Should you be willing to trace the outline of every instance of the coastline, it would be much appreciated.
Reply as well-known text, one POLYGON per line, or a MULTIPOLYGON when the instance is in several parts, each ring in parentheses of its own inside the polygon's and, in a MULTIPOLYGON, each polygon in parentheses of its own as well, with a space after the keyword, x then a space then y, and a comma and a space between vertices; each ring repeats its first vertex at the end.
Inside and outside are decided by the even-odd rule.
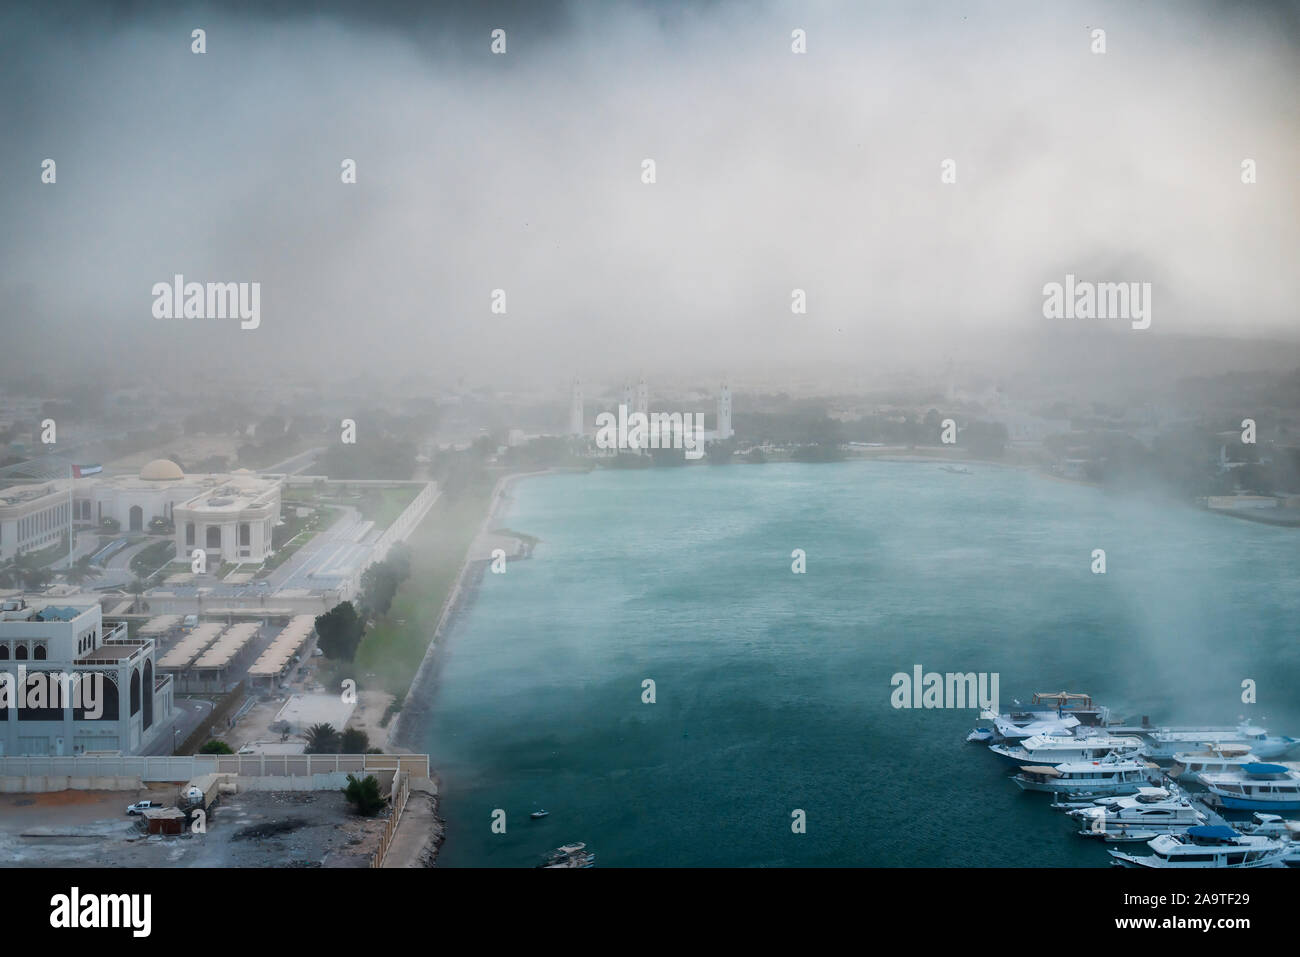
POLYGON ((515 472, 500 477, 494 487, 489 504, 477 533, 468 548, 456 580, 445 601, 423 657, 408 688, 403 705, 393 720, 394 727, 390 731, 390 741, 406 749, 420 743, 416 740, 419 716, 426 715, 431 704, 438 654, 444 638, 454 627, 464 610, 470 605, 490 561, 491 550, 502 542, 516 542, 515 555, 507 554, 507 560, 529 557, 532 545, 512 536, 496 534, 491 531, 511 499, 508 491, 520 479, 558 472, 555 468, 529 472, 515 472))
MULTIPOLYGON (((394 716, 388 737, 390 744, 398 750, 421 751, 420 732, 433 701, 437 679, 437 668, 444 637, 453 629, 462 611, 470 605, 491 559, 491 549, 500 542, 513 540, 517 546, 513 558, 529 557, 534 543, 490 531, 511 500, 509 489, 520 479, 557 471, 549 469, 534 472, 507 474, 498 479, 479 528, 469 545, 454 584, 443 604, 438 619, 424 654, 407 690, 401 707, 394 716)), ((436 867, 438 854, 446 835, 446 824, 439 814, 442 783, 435 770, 431 769, 435 791, 430 797, 429 815, 432 824, 416 858, 420 867, 436 867)))

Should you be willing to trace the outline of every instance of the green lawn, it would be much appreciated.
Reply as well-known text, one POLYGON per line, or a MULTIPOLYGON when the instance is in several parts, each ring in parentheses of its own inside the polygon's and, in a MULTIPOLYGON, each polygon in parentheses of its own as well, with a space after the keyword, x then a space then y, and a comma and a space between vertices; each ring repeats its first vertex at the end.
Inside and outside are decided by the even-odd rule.
POLYGON ((384 487, 371 487, 348 485, 344 494, 344 486, 331 486, 320 489, 295 489, 291 500, 286 500, 285 505, 296 504, 307 506, 330 505, 356 507, 364 520, 373 521, 379 531, 385 530, 393 523, 422 490, 421 486, 411 485, 384 487))
POLYGON ((456 580, 470 544, 482 523, 495 481, 495 476, 480 487, 466 490, 453 505, 444 497, 439 499, 408 540, 411 551, 411 575, 398 590, 389 612, 369 629, 357 652, 355 664, 358 676, 373 672, 376 677, 358 684, 387 691, 400 699, 404 697, 427 649, 445 600, 456 580))
POLYGON ((168 539, 158 541, 145 547, 131 559, 130 566, 132 573, 142 579, 149 577, 163 565, 169 563, 174 553, 174 542, 168 539))

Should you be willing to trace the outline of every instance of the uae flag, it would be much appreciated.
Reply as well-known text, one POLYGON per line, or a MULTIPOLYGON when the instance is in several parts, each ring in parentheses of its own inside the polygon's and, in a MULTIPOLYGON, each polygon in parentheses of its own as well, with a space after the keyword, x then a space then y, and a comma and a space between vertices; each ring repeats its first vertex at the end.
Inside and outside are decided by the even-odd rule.
POLYGON ((93 465, 73 465, 73 469, 74 477, 78 478, 102 472, 102 465, 95 464, 93 465))

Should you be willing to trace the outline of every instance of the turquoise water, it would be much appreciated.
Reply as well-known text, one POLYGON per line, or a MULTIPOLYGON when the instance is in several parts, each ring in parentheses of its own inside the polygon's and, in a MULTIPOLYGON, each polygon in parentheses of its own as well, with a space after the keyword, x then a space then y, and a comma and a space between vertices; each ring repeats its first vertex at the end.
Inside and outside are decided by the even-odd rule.
POLYGON ((602 865, 1100 866, 1109 862, 1103 848, 1076 836, 1045 795, 1021 793, 1001 760, 962 739, 977 717, 973 710, 897 710, 890 706, 891 675, 912 670, 998 672, 1003 709, 1037 691, 1086 691, 1124 717, 1166 723, 1233 723, 1245 713, 1275 730, 1300 736, 1300 536, 1297 531, 1235 520, 1167 503, 1119 498, 1096 489, 977 464, 969 476, 950 475, 929 463, 844 462, 596 472, 525 479, 501 525, 541 537, 533 559, 510 563, 506 575, 486 574, 476 601, 449 635, 442 654, 426 746, 442 779, 448 834, 439 862, 450 866, 530 866, 557 844, 584 840, 602 865), (1107 575, 1090 573, 1092 549, 1106 549, 1107 575), (1241 681, 1255 679, 1259 704, 1241 704, 1241 681), (807 551, 807 574, 790 572, 795 548, 807 551), (642 680, 655 680, 657 703, 642 704, 642 680), (506 834, 491 833, 492 812, 506 810, 506 834), (808 815, 805 835, 790 830, 794 808, 808 815), (527 814, 541 806, 552 815, 534 823, 527 814))

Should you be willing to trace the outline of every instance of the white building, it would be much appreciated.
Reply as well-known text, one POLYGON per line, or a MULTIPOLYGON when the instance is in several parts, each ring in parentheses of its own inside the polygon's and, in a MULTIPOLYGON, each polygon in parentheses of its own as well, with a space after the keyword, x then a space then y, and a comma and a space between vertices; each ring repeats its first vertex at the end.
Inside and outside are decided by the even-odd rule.
POLYGON ((129 639, 125 623, 106 632, 98 603, 83 607, 29 606, 19 598, 0 604, 0 687, 5 687, 5 707, 0 707, 0 755, 73 755, 96 751, 142 752, 160 733, 167 733, 173 716, 173 685, 170 677, 156 675, 155 646, 151 639, 129 639), (78 693, 49 691, 79 686, 78 693), (44 697, 36 697, 43 686, 44 697))
POLYGON ((583 436, 585 432, 585 423, 583 393, 580 380, 575 378, 572 389, 569 422, 569 434, 575 436, 583 436))
POLYGON ((636 391, 635 408, 633 411, 637 412, 644 416, 649 415, 648 386, 643 376, 639 380, 636 391))
POLYGON ((109 518, 124 532, 147 532, 156 518, 173 525, 177 557, 188 557, 195 547, 204 548, 210 560, 260 562, 271 555, 272 529, 279 520, 282 476, 258 476, 244 469, 228 474, 186 475, 176 463, 161 458, 148 463, 135 475, 72 479, 71 497, 67 479, 0 490, 0 560, 56 543, 67 530, 69 503, 74 527, 99 527, 109 518))
POLYGON ((23 552, 42 549, 58 543, 69 527, 69 479, 9 487, 0 491, 0 561, 8 561, 23 552))
POLYGON ((731 438, 734 434, 732 426, 732 404, 731 395, 728 385, 724 383, 720 386, 720 390, 717 402, 717 422, 716 437, 720 442, 731 438))

